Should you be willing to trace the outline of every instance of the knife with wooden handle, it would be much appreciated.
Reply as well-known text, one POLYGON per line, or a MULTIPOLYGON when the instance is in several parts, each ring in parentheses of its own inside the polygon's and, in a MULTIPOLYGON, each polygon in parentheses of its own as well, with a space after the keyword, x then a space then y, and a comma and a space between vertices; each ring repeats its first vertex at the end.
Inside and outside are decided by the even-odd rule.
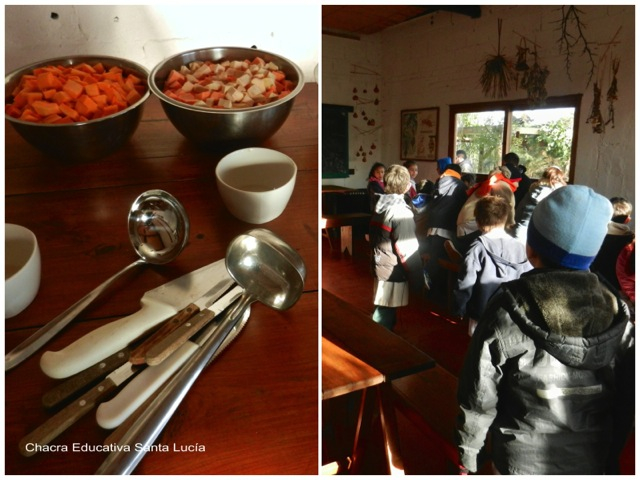
POLYGON ((228 294, 221 299, 220 298, 235 282, 230 278, 225 278, 220 281, 199 299, 186 307, 168 320, 148 338, 131 351, 127 349, 122 351, 71 377, 48 392, 43 398, 43 404, 48 408, 55 408, 84 390, 101 377, 111 372, 121 365, 127 362, 133 365, 145 365, 145 354, 157 343, 177 329, 184 323, 189 321, 190 317, 205 307, 226 308, 228 294))
POLYGON ((46 445, 75 423, 79 419, 93 409, 94 406, 133 375, 139 367, 126 363, 110 374, 101 382, 75 401, 60 411, 23 438, 19 444, 21 454, 28 457, 34 455, 39 449, 34 445, 46 445))
POLYGON ((50 390, 42 397, 42 404, 48 410, 57 408, 73 397, 100 380, 128 361, 131 353, 129 348, 125 348, 100 362, 74 375, 50 390))
MULTIPOLYGON (((199 349, 201 344, 214 333, 217 328, 217 324, 213 324, 193 340, 189 340, 159 365, 147 367, 122 389, 118 394, 108 401, 100 404, 96 412, 96 419, 98 424, 105 429, 117 428, 120 432, 114 435, 114 438, 119 438, 135 418, 141 413, 140 406, 147 404, 148 400, 153 398, 162 385, 199 349)), ((248 320, 248 312, 226 337, 212 358, 210 363, 221 354, 224 350, 241 332, 248 320)))
POLYGON ((225 296, 225 300, 211 307, 205 309, 182 324, 172 332, 150 347, 146 355, 146 363, 151 366, 158 365, 161 363, 175 351, 179 349, 184 343, 220 314, 232 303, 242 295, 243 291, 242 287, 236 286, 225 296))
POLYGON ((212 279, 230 278, 225 266, 225 261, 222 259, 180 277, 145 293, 141 300, 142 309, 127 317, 111 322, 96 329, 59 351, 47 351, 41 356, 40 366, 45 374, 53 378, 66 378, 83 370, 125 347, 157 325, 185 308, 209 290, 212 279))

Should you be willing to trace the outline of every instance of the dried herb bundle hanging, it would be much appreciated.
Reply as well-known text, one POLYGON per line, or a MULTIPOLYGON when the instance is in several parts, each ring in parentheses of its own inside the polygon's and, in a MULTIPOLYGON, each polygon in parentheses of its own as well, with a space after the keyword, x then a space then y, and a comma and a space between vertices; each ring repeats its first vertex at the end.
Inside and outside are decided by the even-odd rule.
POLYGON ((534 105, 541 105, 545 103, 547 97, 546 82, 548 76, 550 72, 546 67, 541 67, 538 62, 537 48, 534 52, 534 58, 535 60, 526 77, 526 84, 523 85, 527 90, 529 102, 534 105))
POLYGON ((594 97, 591 109, 591 113, 586 122, 591 124, 593 132, 596 133, 604 133, 604 121, 600 110, 601 98, 601 90, 598 86, 598 82, 594 82, 593 87, 594 93, 594 97))
POLYGON ((619 58, 612 59, 612 78, 610 86, 607 92, 608 112, 608 119, 604 125, 611 123, 612 128, 615 128, 614 113, 614 103, 618 98, 617 73, 618 73, 620 60, 619 58))
POLYGON ((491 96, 494 98, 503 98, 507 95, 514 78, 513 67, 512 61, 506 58, 501 52, 500 43, 501 39, 502 19, 498 19, 498 45, 497 54, 488 57, 483 66, 483 72, 480 80, 483 92, 487 96, 491 96))
POLYGON ((529 49, 524 38, 521 38, 520 45, 516 47, 517 49, 515 67, 515 81, 516 89, 521 88, 526 88, 527 80, 530 68, 527 61, 527 56, 529 52, 529 49), (522 76, 523 74, 521 81, 519 77, 522 72, 522 76))

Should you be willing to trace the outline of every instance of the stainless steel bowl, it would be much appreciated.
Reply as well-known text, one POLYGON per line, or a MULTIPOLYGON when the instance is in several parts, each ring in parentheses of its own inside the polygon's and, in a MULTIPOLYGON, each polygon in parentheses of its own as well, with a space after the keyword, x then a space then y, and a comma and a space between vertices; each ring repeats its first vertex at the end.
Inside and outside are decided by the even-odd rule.
MULTIPOLYGON (((149 88, 138 102, 115 114, 95 120, 70 124, 45 124, 23 121, 5 114, 5 118, 26 141, 48 155, 71 161, 85 161, 96 160, 116 151, 129 139, 136 129, 142 116, 144 103, 150 96, 149 88)), ((5 77, 5 102, 10 103, 12 99, 11 95, 23 75, 32 72, 35 68, 48 65, 61 65, 66 66, 84 63, 94 64, 100 62, 107 67, 119 66, 126 73, 132 73, 147 82, 149 71, 141 65, 125 59, 107 56, 85 55, 81 56, 53 58, 28 65, 12 72, 5 77)))
POLYGON ((223 150, 259 145, 277 132, 287 119, 295 98, 300 92, 304 85, 303 73, 299 67, 288 59, 275 54, 252 48, 232 47, 213 47, 193 50, 177 54, 164 60, 152 70, 149 81, 150 90, 158 97, 167 116, 176 129, 188 139, 202 146, 223 150), (163 93, 164 83, 170 71, 194 61, 212 60, 212 61, 253 59, 257 55, 268 61, 273 61, 296 86, 292 92, 283 98, 262 106, 227 110, 193 106, 172 99, 163 93))

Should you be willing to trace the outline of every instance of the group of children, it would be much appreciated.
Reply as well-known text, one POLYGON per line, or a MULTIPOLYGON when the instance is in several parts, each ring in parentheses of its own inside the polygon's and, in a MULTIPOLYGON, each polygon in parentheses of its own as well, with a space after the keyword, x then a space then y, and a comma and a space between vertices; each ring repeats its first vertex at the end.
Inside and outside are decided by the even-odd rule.
POLYGON ((425 267, 433 289, 447 283, 437 280, 433 259, 453 251, 460 256, 460 270, 455 292, 457 314, 469 318, 471 341, 459 379, 458 399, 460 408, 457 436, 461 473, 476 472, 487 434, 491 434, 493 468, 496 473, 527 474, 616 473, 618 456, 632 427, 634 411, 634 327, 629 308, 635 300, 634 235, 629 225, 632 204, 621 198, 608 199, 583 185, 566 185, 559 169, 552 167, 515 202, 518 184, 507 167, 490 175, 486 181, 469 189, 461 179, 461 170, 448 158, 437 163, 440 176, 420 213, 411 200, 413 183, 408 168, 397 164, 387 168, 382 179, 384 194, 375 194, 370 230, 373 269, 376 278, 374 319, 393 331, 396 307, 407 305, 409 292, 424 289, 425 267))

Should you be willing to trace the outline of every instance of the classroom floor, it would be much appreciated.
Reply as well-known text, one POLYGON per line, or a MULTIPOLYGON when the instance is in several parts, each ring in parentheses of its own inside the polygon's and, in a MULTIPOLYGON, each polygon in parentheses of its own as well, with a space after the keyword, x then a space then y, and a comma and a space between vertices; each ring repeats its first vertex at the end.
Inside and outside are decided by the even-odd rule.
MULTIPOLYGON (((423 298, 413 298, 409 306, 399 309, 395 333, 431 356, 442 367, 457 377, 461 367, 469 341, 466 322, 454 322, 446 312, 446 296, 437 302, 423 298)), ((373 310, 372 300, 373 282, 369 264, 369 248, 365 238, 355 237, 353 243, 352 255, 345 253, 341 254, 335 246, 331 249, 327 239, 323 237, 322 252, 322 284, 323 288, 370 314, 373 310)), ((398 423, 400 431, 400 441, 407 474, 450 474, 454 472, 445 471, 445 463, 436 452, 440 451, 438 447, 406 418, 402 413, 398 412, 398 423)), ((366 458, 363 474, 377 474, 384 473, 384 464, 380 463, 384 452, 373 449, 366 458)), ((621 461, 622 474, 635 474, 635 443, 632 437, 621 461)), ((378 440, 373 437, 372 445, 378 440)))

